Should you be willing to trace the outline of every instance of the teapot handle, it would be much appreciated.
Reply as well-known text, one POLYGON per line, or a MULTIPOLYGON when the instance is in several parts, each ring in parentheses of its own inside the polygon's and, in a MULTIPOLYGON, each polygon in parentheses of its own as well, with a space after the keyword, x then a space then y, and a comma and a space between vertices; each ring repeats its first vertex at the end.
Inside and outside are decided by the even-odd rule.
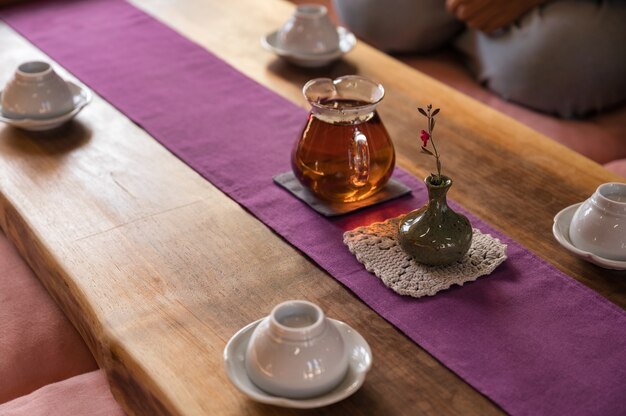
POLYGON ((360 187, 364 186, 368 184, 370 169, 370 158, 368 140, 364 133, 361 132, 358 127, 355 127, 353 133, 351 147, 349 151, 349 161, 352 174, 350 180, 353 186, 360 187))

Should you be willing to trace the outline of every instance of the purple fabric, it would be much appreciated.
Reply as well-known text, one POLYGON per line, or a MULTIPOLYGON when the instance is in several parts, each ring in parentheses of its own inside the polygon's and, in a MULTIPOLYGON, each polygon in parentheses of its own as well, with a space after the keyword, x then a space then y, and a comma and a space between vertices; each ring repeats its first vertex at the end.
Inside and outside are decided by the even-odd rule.
POLYGON ((342 244, 342 231, 403 213, 424 203, 426 195, 421 182, 399 169, 395 175, 414 189, 413 195, 334 220, 317 214, 272 181, 272 176, 289 169, 289 151, 305 120, 306 112, 247 78, 216 57, 125 2, 115 0, 32 2, 0 11, 3 19, 150 133, 166 147, 319 264, 377 312, 509 413, 537 415, 625 415, 626 411, 626 312, 562 273, 477 218, 470 215, 473 225, 502 239, 508 246, 509 259, 491 275, 429 298, 415 299, 396 295, 362 267, 342 244))

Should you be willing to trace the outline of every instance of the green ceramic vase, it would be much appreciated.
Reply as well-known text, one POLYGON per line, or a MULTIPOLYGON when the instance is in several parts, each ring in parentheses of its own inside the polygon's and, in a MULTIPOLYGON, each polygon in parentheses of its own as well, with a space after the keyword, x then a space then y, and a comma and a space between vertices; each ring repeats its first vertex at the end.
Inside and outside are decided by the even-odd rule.
POLYGON ((424 180, 428 190, 429 200, 426 205, 405 215, 400 222, 398 236, 400 245, 405 252, 414 258, 417 262, 434 266, 451 264, 461 260, 469 250, 472 238, 472 228, 468 219, 464 216, 453 211, 447 204, 446 195, 452 184, 452 179, 442 175, 442 184, 433 184, 434 177, 431 175, 424 180))

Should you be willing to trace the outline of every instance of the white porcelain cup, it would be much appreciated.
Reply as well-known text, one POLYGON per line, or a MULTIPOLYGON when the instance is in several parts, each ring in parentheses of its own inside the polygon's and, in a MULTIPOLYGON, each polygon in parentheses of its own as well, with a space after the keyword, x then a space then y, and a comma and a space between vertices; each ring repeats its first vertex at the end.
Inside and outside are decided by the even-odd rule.
POLYGON ((318 396, 331 390, 341 382, 347 373, 349 361, 348 351, 341 333, 317 305, 307 301, 293 300, 278 304, 267 318, 261 321, 252 334, 246 353, 245 366, 249 377, 256 386, 270 394, 293 399, 302 399, 318 396))
POLYGON ((626 261, 626 183, 606 183, 599 186, 592 196, 581 205, 574 214, 569 229, 569 236, 573 245, 580 249, 610 260, 626 261))
POLYGON ((53 69, 48 63, 39 61, 32 61, 21 64, 14 73, 14 77, 7 83, 2 93, 1 102, 3 115, 8 118, 21 119, 48 119, 63 115, 73 110, 74 106, 72 94, 67 84, 53 69))
POLYGON ((304 4, 297 7, 295 13, 290 18, 279 30, 277 36, 277 46, 289 52, 299 54, 323 54, 335 51, 339 48, 339 39, 337 28, 329 18, 326 7, 314 4, 304 4))

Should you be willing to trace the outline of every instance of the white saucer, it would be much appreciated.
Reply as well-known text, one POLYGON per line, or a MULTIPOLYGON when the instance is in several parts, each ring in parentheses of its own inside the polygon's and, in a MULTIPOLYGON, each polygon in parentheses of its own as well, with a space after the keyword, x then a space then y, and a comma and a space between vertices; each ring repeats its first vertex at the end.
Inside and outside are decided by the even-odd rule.
POLYGON ((271 395, 256 387, 248 377, 245 367, 245 353, 253 331, 263 318, 246 326, 237 332, 228 342, 224 351, 224 358, 226 371, 232 383, 243 393, 255 401, 278 406, 304 409, 322 407, 339 401, 355 393, 363 383, 372 363, 372 354, 369 346, 363 337, 355 330, 348 325, 340 321, 330 319, 337 327, 344 338, 347 346, 350 350, 349 367, 346 377, 336 388, 325 394, 309 399, 290 399, 271 395))
POLYGON ((561 245, 574 254, 583 259, 606 269, 619 270, 626 270, 626 261, 611 260, 601 257, 589 252, 576 248, 572 243, 569 237, 569 229, 571 221, 577 209, 582 203, 578 203, 570 206, 562 210, 554 217, 553 234, 556 239, 561 245))
POLYGON ((337 27, 337 32, 339 36, 339 48, 333 51, 321 54, 297 53, 280 48, 277 44, 277 37, 278 31, 275 31, 265 36, 261 39, 261 43, 264 48, 274 53, 284 59, 296 65, 304 67, 319 67, 324 66, 338 59, 343 55, 353 49, 356 44, 356 38, 353 33, 342 27, 337 27))
MULTIPOLYGON (((87 87, 78 85, 70 81, 67 81, 68 86, 73 96, 74 108, 73 110, 63 115, 51 118, 45 119, 11 118, 2 115, 2 108, 0 104, 0 121, 4 122, 15 127, 31 131, 40 131, 52 129, 57 127, 76 116, 92 99, 92 93, 87 87)), ((2 93, 0 90, 0 98, 2 93)))

